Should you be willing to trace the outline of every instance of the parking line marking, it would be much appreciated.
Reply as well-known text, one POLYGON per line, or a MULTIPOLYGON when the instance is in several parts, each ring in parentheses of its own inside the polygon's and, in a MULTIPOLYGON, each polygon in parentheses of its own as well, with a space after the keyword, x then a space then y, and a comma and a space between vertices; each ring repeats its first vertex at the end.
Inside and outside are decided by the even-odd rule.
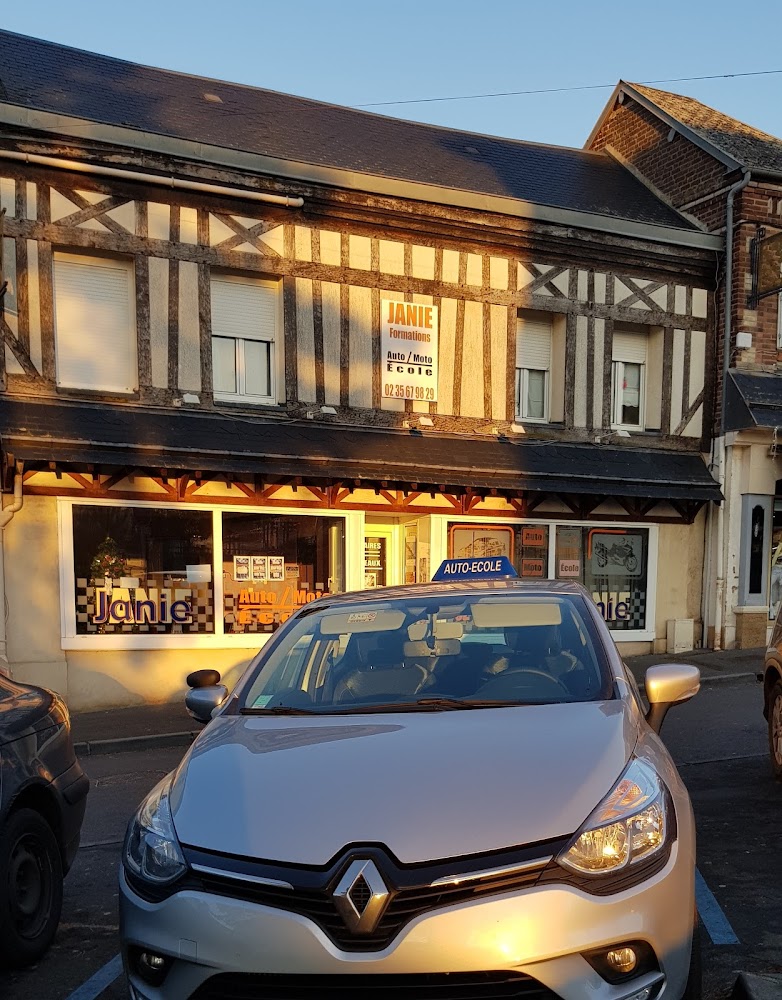
POLYGON ((70 994, 67 1000, 97 1000, 101 993, 119 977, 122 972, 122 957, 118 954, 102 967, 91 977, 70 994))
POLYGON ((703 878, 700 872, 697 868, 695 874, 695 888, 698 910, 702 921, 714 945, 728 945, 740 943, 724 912, 703 878))

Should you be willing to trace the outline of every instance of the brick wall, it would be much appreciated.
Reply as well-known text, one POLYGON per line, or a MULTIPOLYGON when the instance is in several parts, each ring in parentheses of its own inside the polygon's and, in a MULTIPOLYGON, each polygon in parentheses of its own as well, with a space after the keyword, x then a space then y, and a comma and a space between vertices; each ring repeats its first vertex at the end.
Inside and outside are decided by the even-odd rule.
MULTIPOLYGON (((592 142, 592 149, 613 148, 678 209, 701 197, 706 200, 685 210, 710 232, 724 232, 727 193, 722 190, 740 178, 738 171, 728 174, 724 165, 680 134, 668 142, 669 126, 627 96, 624 104, 614 107, 592 142)), ((760 225, 767 227, 767 236, 782 229, 782 186, 753 182, 736 197, 734 208, 734 229, 731 325, 733 338, 729 362, 730 367, 769 371, 782 371, 782 351, 777 350, 777 326, 778 298, 774 295, 760 301, 754 310, 746 302, 751 290, 751 241, 760 225), (753 347, 739 351, 735 348, 735 333, 745 330, 753 335, 753 347)), ((720 256, 719 281, 714 310, 716 387, 714 420, 717 427, 720 417, 724 300, 724 256, 720 256)))
POLYGON ((753 347, 743 351, 734 351, 730 363, 740 367, 775 371, 778 364, 782 366, 782 354, 777 347, 777 325, 778 299, 775 294, 761 300, 754 310, 747 305, 747 298, 751 290, 751 241, 757 234, 759 225, 765 227, 767 236, 782 230, 782 188, 774 185, 752 183, 737 196, 734 216, 737 226, 734 239, 733 330, 744 330, 753 333, 753 347))
MULTIPOLYGON (((607 118, 592 143, 592 148, 598 150, 610 146, 614 149, 671 201, 676 208, 717 191, 726 185, 726 170, 723 164, 679 134, 668 142, 669 126, 626 96, 623 105, 617 104, 607 118)), ((724 219, 724 208, 718 203, 725 199, 717 199, 687 210, 709 228, 719 228, 719 218, 724 219)))

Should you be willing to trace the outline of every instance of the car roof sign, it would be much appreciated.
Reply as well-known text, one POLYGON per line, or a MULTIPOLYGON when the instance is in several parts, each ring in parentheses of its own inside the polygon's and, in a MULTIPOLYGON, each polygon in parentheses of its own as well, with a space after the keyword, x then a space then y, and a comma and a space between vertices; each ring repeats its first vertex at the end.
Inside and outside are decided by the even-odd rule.
POLYGON ((433 582, 466 581, 517 579, 518 575, 507 556, 495 556, 470 559, 447 559, 442 562, 432 578, 433 582))

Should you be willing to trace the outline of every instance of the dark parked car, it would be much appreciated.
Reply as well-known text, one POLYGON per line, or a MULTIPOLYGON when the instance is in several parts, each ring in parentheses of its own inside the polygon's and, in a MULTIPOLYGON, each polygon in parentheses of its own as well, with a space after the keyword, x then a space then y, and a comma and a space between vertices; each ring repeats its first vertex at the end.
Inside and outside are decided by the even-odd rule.
POLYGON ((89 783, 74 753, 67 707, 58 695, 44 689, 17 683, 0 674, 0 965, 19 967, 37 961, 50 945, 57 930, 62 902, 63 880, 77 852, 89 783))

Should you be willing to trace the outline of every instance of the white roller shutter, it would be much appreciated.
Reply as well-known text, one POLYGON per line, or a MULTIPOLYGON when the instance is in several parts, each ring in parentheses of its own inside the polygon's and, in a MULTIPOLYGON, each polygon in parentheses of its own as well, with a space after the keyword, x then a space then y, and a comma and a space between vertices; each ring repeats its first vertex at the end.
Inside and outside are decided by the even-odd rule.
POLYGON ((544 370, 550 369, 551 358, 552 323, 548 317, 522 317, 518 319, 517 329, 516 352, 516 367, 544 370))
POLYGON ((236 339, 274 341, 276 328, 278 305, 276 285, 256 280, 225 277, 212 277, 211 286, 212 336, 232 337, 236 339))
POLYGON ((617 361, 645 364, 647 357, 647 336, 643 333, 614 330, 612 352, 612 360, 617 361))
POLYGON ((137 375, 135 317, 131 264, 125 261, 56 254, 53 262, 57 384, 64 387, 120 392, 131 392, 137 389, 137 375))

